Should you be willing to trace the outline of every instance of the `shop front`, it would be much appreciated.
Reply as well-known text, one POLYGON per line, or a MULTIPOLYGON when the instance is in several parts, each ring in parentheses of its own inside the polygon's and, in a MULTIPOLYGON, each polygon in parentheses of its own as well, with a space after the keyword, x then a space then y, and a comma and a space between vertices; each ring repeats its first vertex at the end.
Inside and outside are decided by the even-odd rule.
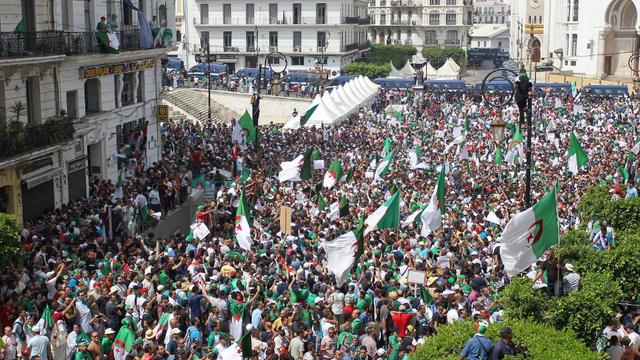
POLYGON ((86 156, 82 156, 68 162, 67 163, 67 181, 69 201, 76 201, 87 197, 87 160, 86 156))

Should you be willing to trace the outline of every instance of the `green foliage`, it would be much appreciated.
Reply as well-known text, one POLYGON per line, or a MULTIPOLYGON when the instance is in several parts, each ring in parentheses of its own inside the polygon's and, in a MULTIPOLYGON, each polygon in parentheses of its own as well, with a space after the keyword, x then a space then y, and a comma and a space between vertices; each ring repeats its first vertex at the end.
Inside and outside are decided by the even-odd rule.
POLYGON ((14 114, 15 119, 13 119, 17 122, 20 122, 20 117, 25 115, 26 113, 27 108, 25 104, 21 101, 17 101, 12 105, 10 106, 9 111, 10 113, 14 114))
POLYGON ((591 217, 602 218, 605 209, 611 201, 611 197, 608 186, 596 186, 589 189, 580 199, 579 208, 583 216, 583 219, 586 223, 591 217))
POLYGON ((440 47, 434 46, 432 47, 424 47, 422 51, 423 57, 429 61, 433 67, 437 69, 444 64, 450 56, 462 69, 466 66, 466 56, 465 52, 461 48, 455 47, 440 47))
POLYGON ((609 201, 603 209, 601 216, 602 219, 606 219, 612 227, 618 231, 622 231, 637 227, 640 223, 640 197, 636 197, 634 198, 615 201, 609 201))
POLYGON ((499 303, 501 307, 510 317, 520 319, 530 318, 538 321, 543 320, 543 312, 546 307, 548 298, 544 292, 540 289, 533 289, 531 279, 524 277, 514 277, 511 281, 500 293, 499 303))
MULTIPOLYGON (((510 326, 513 331, 513 341, 518 353, 510 359, 563 360, 579 359, 584 360, 602 360, 606 358, 604 354, 592 352, 581 342, 575 336, 573 332, 558 330, 530 320, 508 319, 503 323, 491 324, 486 334, 494 343, 500 339, 499 332, 502 326, 510 326)), ((451 360, 456 359, 466 343, 474 334, 474 324, 470 322, 456 322, 456 323, 439 327, 437 334, 427 339, 425 344, 417 348, 415 352, 410 354, 410 360, 451 360)))
POLYGON ((640 266, 638 266, 640 255, 640 233, 636 230, 628 230, 623 232, 618 232, 616 236, 616 245, 613 249, 608 251, 598 252, 596 256, 601 257, 600 265, 595 262, 588 270, 595 272, 601 271, 605 269, 611 272, 615 281, 620 287, 626 299, 634 299, 640 296, 640 266))
POLYGON ((11 214, 0 213, 0 266, 3 270, 8 264, 17 265, 21 265, 23 250, 19 242, 19 233, 16 216, 11 214))
POLYGON ((416 48, 410 45, 390 45, 372 44, 367 56, 367 62, 375 64, 387 64, 391 61, 396 68, 401 68, 406 64, 407 60, 411 60, 411 57, 417 53, 416 48))
POLYGON ((343 70, 343 73, 349 75, 360 75, 369 77, 371 79, 375 79, 381 77, 387 77, 389 74, 391 69, 389 63, 381 64, 377 64, 361 62, 356 62, 346 65, 343 70))
POLYGON ((557 298, 553 298, 546 312, 547 322, 559 328, 572 330, 588 344, 594 344, 604 326, 612 317, 615 303, 621 299, 622 292, 617 282, 613 281, 613 276, 607 271, 587 273, 581 280, 582 287, 579 291, 557 298))

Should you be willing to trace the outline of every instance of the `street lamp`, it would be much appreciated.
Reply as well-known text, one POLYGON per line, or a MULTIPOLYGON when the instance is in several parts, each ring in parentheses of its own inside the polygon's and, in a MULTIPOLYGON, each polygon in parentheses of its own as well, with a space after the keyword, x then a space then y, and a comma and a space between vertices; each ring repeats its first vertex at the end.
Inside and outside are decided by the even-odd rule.
POLYGON ((201 48, 206 49, 207 59, 207 64, 205 68, 205 74, 207 78, 208 88, 208 121, 212 121, 211 104, 211 76, 210 78, 211 61, 210 50, 209 33, 204 31, 201 35, 201 48))
MULTIPOLYGON (((256 128, 258 127, 260 110, 260 90, 262 83, 262 69, 265 68, 265 81, 266 79, 266 72, 267 66, 272 72, 273 79, 279 79, 281 74, 285 72, 288 65, 288 62, 286 56, 280 52, 271 52, 265 56, 264 65, 260 63, 258 70, 258 85, 256 93, 251 98, 253 124, 256 128)), ((256 145, 258 145, 258 139, 256 136, 256 145)))
MULTIPOLYGON (((504 139, 504 130, 507 126, 502 119, 502 109, 511 104, 518 90, 516 88, 517 84, 512 79, 518 79, 518 75, 513 71, 506 69, 497 69, 487 74, 482 83, 482 95, 485 102, 489 105, 497 109, 498 113, 491 126, 492 135, 497 147, 504 139), (503 84, 506 80, 509 86, 509 90, 505 94, 495 93, 489 90, 491 83, 496 84, 496 80, 503 84)), ((520 116, 519 123, 524 124, 522 117, 526 117, 527 140, 526 147, 526 155, 525 202, 528 209, 531 205, 531 172, 532 164, 531 151, 532 147, 531 142, 533 128, 532 127, 532 93, 526 92, 526 101, 525 105, 518 101, 518 106, 520 109, 520 116), (527 106, 527 111, 525 112, 521 106, 527 106)), ((519 81, 529 80, 524 77, 520 77, 519 81)))

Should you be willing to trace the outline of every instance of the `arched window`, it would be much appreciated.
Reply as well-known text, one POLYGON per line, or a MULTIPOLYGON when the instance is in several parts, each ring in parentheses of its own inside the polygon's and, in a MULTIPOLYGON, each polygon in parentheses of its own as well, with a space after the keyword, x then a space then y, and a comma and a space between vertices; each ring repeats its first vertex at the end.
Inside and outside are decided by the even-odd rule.
POLYGON ((574 21, 578 21, 579 9, 579 0, 574 0, 573 3, 573 16, 572 20, 574 21))
POLYGON ((166 28, 167 26, 167 8, 164 4, 159 6, 159 24, 161 28, 166 28))

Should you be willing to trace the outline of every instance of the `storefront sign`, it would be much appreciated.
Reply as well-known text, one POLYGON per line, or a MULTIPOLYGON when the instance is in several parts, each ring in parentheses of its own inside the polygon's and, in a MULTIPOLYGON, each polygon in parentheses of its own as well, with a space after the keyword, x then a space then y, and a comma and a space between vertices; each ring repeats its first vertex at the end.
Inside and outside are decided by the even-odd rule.
POLYGON ((85 169, 87 165, 86 162, 86 158, 87 157, 83 156, 68 162, 67 165, 67 174, 71 173, 85 169))
POLYGON ((52 166, 53 164, 53 158, 51 157, 44 157, 46 158, 41 158, 30 162, 26 164, 21 168, 22 172, 22 174, 27 174, 48 166, 52 166))
POLYGON ((102 65, 87 67, 83 67, 80 69, 82 78, 92 78, 102 76, 113 75, 137 71, 156 67, 157 62, 157 58, 149 58, 144 60, 132 61, 123 63, 102 65))
POLYGON ((57 177, 62 175, 62 169, 58 169, 58 170, 50 172, 47 172, 45 175, 24 181, 25 184, 27 189, 31 189, 37 186, 45 183, 52 180, 57 177))
POLYGON ((236 60, 237 58, 237 56, 233 54, 218 54, 217 57, 219 59, 223 59, 236 60))

